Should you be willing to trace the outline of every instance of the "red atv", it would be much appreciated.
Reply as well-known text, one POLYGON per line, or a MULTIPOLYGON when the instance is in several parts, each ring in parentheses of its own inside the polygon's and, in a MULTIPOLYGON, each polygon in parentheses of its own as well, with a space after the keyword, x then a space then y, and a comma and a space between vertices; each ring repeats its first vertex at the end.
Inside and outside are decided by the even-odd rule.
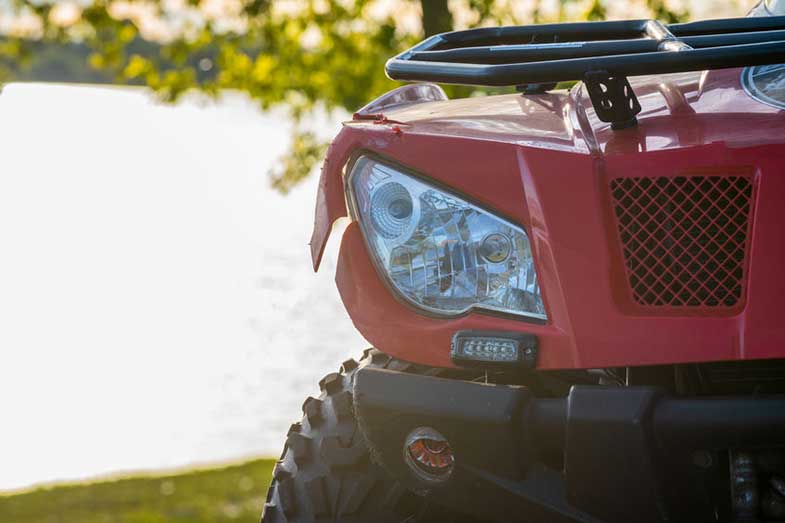
MULTIPOLYGON (((517 94, 449 100, 436 84, 406 85, 375 100, 353 116, 330 146, 322 171, 311 250, 316 269, 334 220, 347 215, 353 220, 343 235, 336 278, 341 297, 358 330, 376 347, 321 380, 322 396, 305 400, 303 421, 292 426, 267 499, 262 522, 439 522, 443 521, 650 522, 785 521, 785 107, 785 65, 785 44, 785 16, 759 16, 668 25, 644 20, 473 29, 434 36, 386 63, 392 79, 492 86, 517 86, 517 94), (553 90, 556 82, 582 80, 567 91, 553 90)), ((784 6, 759 5, 756 15, 784 6)))

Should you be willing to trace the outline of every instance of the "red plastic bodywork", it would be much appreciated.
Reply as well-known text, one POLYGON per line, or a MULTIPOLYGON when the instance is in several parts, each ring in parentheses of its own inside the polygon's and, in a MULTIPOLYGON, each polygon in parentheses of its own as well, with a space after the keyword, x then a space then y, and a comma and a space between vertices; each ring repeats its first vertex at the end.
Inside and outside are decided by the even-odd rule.
POLYGON ((449 351, 452 334, 461 329, 506 330, 536 334, 539 341, 539 369, 591 368, 785 357, 785 146, 785 117, 778 109, 756 102, 740 88, 740 69, 639 79, 632 82, 643 108, 638 127, 617 132, 597 119, 580 85, 569 93, 526 96, 515 95, 426 103, 394 110, 384 115, 395 122, 349 121, 332 144, 323 169, 311 248, 316 268, 334 220, 347 214, 343 183, 344 167, 352 155, 364 149, 404 164, 466 194, 478 203, 524 226, 530 238, 548 317, 545 325, 478 312, 451 319, 430 317, 399 301, 382 281, 367 250, 358 223, 350 223, 343 236, 336 278, 343 301, 357 328, 374 346, 395 357, 432 366, 451 366, 449 351), (746 291, 740 307, 732 311, 695 309, 644 310, 631 303, 608 188, 609 180, 618 177, 675 176, 699 172, 719 176, 742 171, 753 176, 754 196, 746 291))

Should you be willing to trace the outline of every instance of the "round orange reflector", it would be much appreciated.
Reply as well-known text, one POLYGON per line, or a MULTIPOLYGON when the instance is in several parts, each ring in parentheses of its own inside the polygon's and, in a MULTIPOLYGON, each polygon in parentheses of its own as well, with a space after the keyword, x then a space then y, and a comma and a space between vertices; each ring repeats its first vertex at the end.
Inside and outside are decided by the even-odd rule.
POLYGON ((406 441, 404 452, 406 461, 419 478, 431 482, 446 480, 452 471, 454 464, 454 456, 450 445, 442 435, 433 429, 425 427, 421 427, 412 431, 406 441))

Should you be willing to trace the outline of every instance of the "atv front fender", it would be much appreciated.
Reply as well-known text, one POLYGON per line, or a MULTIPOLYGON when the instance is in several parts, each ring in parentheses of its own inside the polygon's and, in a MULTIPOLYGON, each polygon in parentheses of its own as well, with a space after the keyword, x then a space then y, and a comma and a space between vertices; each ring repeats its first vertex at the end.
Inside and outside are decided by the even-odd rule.
POLYGON ((338 219, 348 215, 344 184, 344 169, 353 155, 365 147, 378 151, 385 151, 392 141, 398 139, 401 132, 399 127, 395 122, 388 120, 382 115, 369 115, 379 118, 369 119, 358 112, 352 122, 346 122, 339 133, 329 146, 322 166, 316 201, 314 225, 310 245, 313 268, 317 271, 334 223, 338 219))
POLYGON ((321 170, 315 210, 314 226, 310 242, 310 249, 314 271, 318 271, 322 256, 331 232, 333 225, 339 218, 347 216, 347 210, 342 179, 342 171, 356 145, 349 131, 345 126, 331 143, 326 154, 321 170))

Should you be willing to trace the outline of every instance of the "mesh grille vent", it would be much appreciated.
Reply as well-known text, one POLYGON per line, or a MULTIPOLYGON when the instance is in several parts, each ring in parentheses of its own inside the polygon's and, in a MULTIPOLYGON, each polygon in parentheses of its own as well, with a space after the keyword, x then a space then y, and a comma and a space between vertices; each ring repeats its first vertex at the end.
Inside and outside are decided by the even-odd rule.
POLYGON ((627 178, 613 179, 610 185, 627 274, 634 301, 640 305, 662 307, 734 307, 740 303, 743 295, 747 242, 752 196, 752 183, 749 176, 690 176, 689 177, 627 178))

